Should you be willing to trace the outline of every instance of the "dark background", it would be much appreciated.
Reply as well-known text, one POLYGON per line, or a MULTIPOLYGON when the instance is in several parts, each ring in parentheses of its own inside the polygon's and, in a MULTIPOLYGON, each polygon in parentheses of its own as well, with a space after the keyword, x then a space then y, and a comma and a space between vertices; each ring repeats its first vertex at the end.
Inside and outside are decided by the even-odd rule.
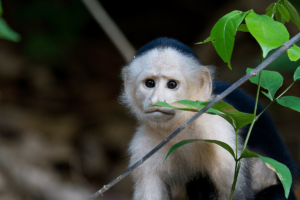
MULTIPOLYGON (((125 171, 128 163, 127 147, 136 125, 136 120, 117 102, 121 89, 120 69, 126 64, 121 55, 93 18, 80 0, 3 0, 4 17, 12 28, 23 36, 19 44, 0 39, 0 200, 43 200, 62 199, 83 200, 125 171)), ((197 45, 193 44, 205 40, 209 35, 211 29, 218 19, 233 10, 245 10, 254 9, 257 14, 263 14, 268 5, 276 1, 268 0, 208 0, 187 0, 143 1, 131 0, 123 1, 101 0, 103 6, 131 43, 137 49, 153 39, 163 36, 175 38, 190 46, 202 60, 203 64, 216 66, 218 79, 233 83, 244 75, 247 67, 255 67, 260 61, 260 49, 256 41, 247 33, 237 33, 232 59, 232 72, 223 62, 216 53, 211 43, 197 45)), ((299 134, 300 124, 300 113, 274 104, 269 110, 283 139, 296 163, 300 164, 299 134)), ((293 73, 300 62, 289 62, 286 53, 267 69, 276 69, 283 75, 285 80, 281 92, 292 83, 293 73)), ((102 199, 111 200, 131 200, 133 182, 127 177, 107 192, 102 199)), ((241 87, 251 95, 255 96, 257 86, 247 83, 241 87)), ((300 83, 296 83, 286 95, 300 96, 300 83)), ((300 32, 293 23, 287 24, 291 37, 300 32)), ((269 103, 268 99, 261 94, 260 102, 265 105, 269 103)), ((300 9, 300 0, 291 0, 292 4, 300 9)))

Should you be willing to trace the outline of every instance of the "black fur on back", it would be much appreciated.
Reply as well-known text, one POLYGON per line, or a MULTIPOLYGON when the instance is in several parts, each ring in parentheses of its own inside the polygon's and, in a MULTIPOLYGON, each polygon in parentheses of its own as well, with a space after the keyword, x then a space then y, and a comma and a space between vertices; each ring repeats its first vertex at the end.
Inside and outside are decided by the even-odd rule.
POLYGON ((161 37, 154 40, 153 40, 145 45, 141 48, 139 50, 136 54, 136 57, 140 56, 144 54, 150 50, 157 48, 164 48, 169 47, 174 49, 185 55, 190 56, 188 57, 193 57, 199 61, 200 63, 200 61, 198 57, 191 48, 175 39, 165 37, 161 37))

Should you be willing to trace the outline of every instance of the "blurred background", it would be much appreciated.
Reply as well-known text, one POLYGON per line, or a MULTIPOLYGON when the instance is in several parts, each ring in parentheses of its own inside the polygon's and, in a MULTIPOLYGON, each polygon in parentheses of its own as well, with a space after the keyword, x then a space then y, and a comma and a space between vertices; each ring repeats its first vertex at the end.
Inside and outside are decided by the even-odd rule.
MULTIPOLYGON (((4 12, 3 17, 11 27, 23 37, 18 43, 0 39, 0 200, 84 200, 127 169, 128 161, 127 151, 128 145, 137 124, 134 118, 118 102, 121 86, 120 70, 127 62, 92 16, 81 0, 2 0, 4 12)), ((208 1, 192 0, 139 1, 135 0, 120 1, 100 0, 103 7, 124 34, 134 49, 138 49, 151 40, 163 36, 175 38, 190 46, 200 58, 203 64, 217 66, 217 79, 233 83, 244 75, 247 67, 255 67, 260 61, 260 48, 255 40, 247 33, 237 33, 232 59, 233 71, 229 70, 216 53, 211 43, 200 45, 194 44, 206 39, 217 20, 233 10, 245 10, 254 9, 256 13, 264 14, 267 6, 276 0, 212 0, 208 1)), ((283 139, 296 163, 300 166, 300 113, 274 104, 269 110, 283 139)), ((133 184, 128 176, 97 199, 114 200, 130 200, 133 184)), ((281 92, 292 83, 293 74, 300 62, 290 62, 285 53, 267 69, 277 69, 285 78, 281 92)), ((256 87, 249 82, 241 87, 249 94, 255 97, 256 87)), ((300 83, 296 83, 286 95, 300 96, 300 83)), ((291 37, 300 32, 294 24, 288 22, 287 26, 291 37)), ((295 7, 300 10, 300 0, 289 0, 295 7)), ((260 102, 265 105, 269 103, 267 98, 261 95, 260 102)))

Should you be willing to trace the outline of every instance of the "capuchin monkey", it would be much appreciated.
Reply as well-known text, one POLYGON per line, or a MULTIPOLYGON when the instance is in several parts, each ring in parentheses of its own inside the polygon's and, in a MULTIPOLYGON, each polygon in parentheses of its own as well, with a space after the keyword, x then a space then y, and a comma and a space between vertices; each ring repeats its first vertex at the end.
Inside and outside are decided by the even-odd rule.
MULTIPOLYGON (((147 44, 139 50, 133 60, 121 70, 124 83, 124 89, 121 96, 122 103, 128 107, 139 123, 129 147, 130 159, 130 167, 165 139, 181 125, 191 118, 195 113, 160 107, 148 107, 158 102, 172 103, 180 100, 209 101, 229 87, 227 83, 214 81, 214 67, 202 65, 196 54, 188 47, 175 39, 165 38, 159 38, 147 44)), ((168 152, 173 145, 183 140, 190 139, 204 139, 217 140, 227 143, 235 150, 236 139, 233 127, 221 117, 204 113, 187 127, 178 135, 132 172, 134 187, 134 200, 172 200, 179 188, 185 188, 189 200, 229 200, 234 176, 235 162, 231 154, 218 145, 199 141, 182 146, 174 152, 163 162, 168 152)), ((248 158, 242 160, 233 200, 281 200, 285 199, 283 187, 276 174, 265 165, 260 158, 248 158)), ((247 149, 260 155, 272 158, 286 165, 291 171, 294 179, 297 173, 297 169, 278 134, 268 114, 264 113, 255 124, 248 144, 247 149)), ((230 104, 240 111, 253 114, 255 101, 241 90, 237 88, 223 100, 230 104)), ((238 155, 240 155, 249 127, 248 125, 238 132, 238 155)), ((288 200, 296 199, 293 190, 291 190, 288 200)), ((262 106, 258 105, 258 114, 263 110, 262 106)))

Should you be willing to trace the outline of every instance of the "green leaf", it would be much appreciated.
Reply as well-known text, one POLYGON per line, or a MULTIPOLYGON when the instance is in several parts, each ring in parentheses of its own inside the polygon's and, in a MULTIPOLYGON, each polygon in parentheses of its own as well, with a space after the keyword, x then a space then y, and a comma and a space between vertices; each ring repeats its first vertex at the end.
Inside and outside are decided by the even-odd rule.
MULTIPOLYGON (((178 101, 171 104, 169 104, 165 102, 159 102, 149 106, 150 107, 154 106, 158 106, 170 108, 180 110, 187 111, 198 112, 203 108, 206 106, 202 105, 201 106, 202 102, 200 101, 182 100, 180 101, 178 101)), ((206 113, 211 114, 219 114, 221 113, 212 108, 211 108, 207 110, 206 113)))
POLYGON ((0 16, 2 16, 3 12, 2 1, 0 0, 0 16))
POLYGON ((239 160, 243 158, 260 157, 258 155, 246 149, 244 149, 244 150, 239 159, 239 160))
POLYGON ((246 15, 249 12, 233 11, 232 12, 222 17, 214 26, 211 32, 211 39, 214 46, 217 52, 224 62, 228 63, 228 68, 232 69, 230 61, 231 59, 234 43, 235 39, 234 36, 236 35, 237 29, 237 28, 243 20, 246 15))
POLYGON ((218 145, 222 147, 226 150, 231 154, 233 158, 235 158, 235 154, 232 148, 227 144, 221 141, 215 140, 202 140, 202 141, 210 143, 213 143, 218 145))
POLYGON ((296 70, 294 74, 294 81, 299 81, 300 79, 300 65, 296 70))
POLYGON ((271 100, 273 101, 273 98, 271 94, 269 93, 267 93, 263 91, 261 91, 263 94, 271 100))
MULTIPOLYGON (((273 101, 276 91, 282 86, 283 82, 283 78, 280 73, 274 71, 262 70, 261 80, 261 87, 262 87, 268 90, 268 94, 264 93, 266 92, 261 92, 265 95, 271 100, 273 101)), ((259 79, 259 72, 257 75, 251 78, 250 79, 251 82, 258 85, 259 79)), ((245 71, 248 73, 252 71, 254 69, 249 68, 245 71)))
POLYGON ((290 14, 290 18, 293 23, 300 29, 300 19, 299 15, 297 11, 293 6, 288 0, 283 0, 283 6, 287 9, 290 14))
POLYGON ((235 154, 232 148, 227 144, 223 142, 215 140, 210 140, 194 139, 190 139, 188 140, 184 140, 172 146, 167 155, 163 163, 164 163, 169 156, 177 149, 182 146, 193 142, 202 141, 210 143, 213 143, 218 145, 222 147, 230 153, 233 157, 234 158, 235 158, 235 154))
POLYGON ((274 15, 276 11, 276 3, 274 3, 270 5, 266 10, 267 13, 265 14, 268 16, 272 18, 273 18, 274 15))
POLYGON ((172 106, 165 102, 160 102, 156 103, 152 105, 148 106, 150 107, 154 106, 158 106, 170 108, 176 109, 176 107, 172 106))
POLYGON ((287 52, 288 56, 291 61, 296 61, 300 59, 300 47, 298 47, 298 46, 294 44, 294 45, 287 50, 287 52))
POLYGON ((235 121, 230 117, 225 114, 220 114, 218 115, 227 121, 227 122, 231 124, 234 129, 236 130, 236 128, 235 121))
MULTIPOLYGON (((177 103, 181 104, 187 108, 191 108, 192 109, 197 108, 197 112, 198 112, 206 106, 201 104, 203 104, 203 102, 202 101, 198 101, 184 100, 179 100, 181 101, 177 101, 172 104, 172 105, 177 103)), ((210 108, 205 112, 209 114, 220 115, 221 113, 216 110, 212 108, 210 108)))
POLYGON ((207 39, 202 42, 196 43, 197 44, 203 44, 211 41, 211 37, 208 37, 207 39))
POLYGON ((1 38, 13 41, 15 42, 19 42, 21 38, 21 36, 10 28, 7 24, 4 19, 0 17, 0 38, 1 38))
POLYGON ((278 103, 283 106, 288 107, 296 111, 300 112, 300 99, 299 97, 289 96, 286 96, 282 97, 278 99, 277 100, 278 103))
POLYGON ((280 4, 277 4, 277 8, 281 15, 284 19, 285 21, 289 22, 290 20, 290 15, 288 11, 285 7, 280 4))
MULTIPOLYGON (((284 18, 281 14, 278 8, 278 6, 276 6, 276 10, 275 14, 276 18, 277 21, 283 24, 285 24, 285 22, 286 22, 284 18)), ((280 5, 278 4, 277 4, 275 5, 280 5)))
MULTIPOLYGON (((220 115, 222 117, 226 120, 231 124, 232 124, 235 130, 237 130, 251 123, 255 117, 253 114, 245 113, 241 112, 237 110, 232 106, 231 105, 221 101, 220 101, 216 103, 212 108, 219 111, 219 112, 223 113, 229 117, 233 120, 233 123, 229 120, 220 115)), ((205 102, 201 104, 204 105, 206 105, 210 102, 205 102)))
MULTIPOLYGON (((198 107, 199 103, 198 105, 196 101, 186 100, 181 100, 176 102, 175 102, 171 104, 174 107, 178 107, 175 109, 185 109, 183 110, 189 109, 187 110, 192 111, 196 112, 200 111, 200 108, 198 107), (179 104, 181 105, 178 105, 179 104), (179 106, 176 106, 177 105, 179 106)), ((200 104, 201 106, 202 101, 200 104)))
POLYGON ((245 149, 242 154, 238 160, 245 158, 257 157, 261 158, 264 163, 266 164, 268 168, 275 172, 280 180, 284 188, 285 193, 285 197, 288 198, 290 190, 292 183, 292 176, 290 171, 288 167, 287 167, 283 164, 273 159, 266 157, 261 156, 246 149, 245 149))
POLYGON ((267 56, 268 52, 274 49, 279 47, 289 40, 289 34, 287 30, 284 25, 280 23, 275 21, 271 18, 269 16, 263 15, 258 15, 254 12, 250 12, 245 19, 248 28, 250 32, 257 41, 261 47, 263 51, 263 55, 264 59, 267 56))
POLYGON ((260 156, 259 154, 259 156, 266 165, 272 170, 276 173, 283 186, 285 193, 285 197, 288 198, 290 191, 292 183, 292 176, 290 171, 288 167, 281 163, 273 159, 266 157, 260 156))
MULTIPOLYGON (((149 106, 149 107, 154 106, 159 106, 164 107, 171 108, 179 110, 189 111, 194 112, 199 112, 201 109, 205 107, 205 105, 200 105, 204 102, 199 101, 183 100, 172 103, 171 105, 165 102, 159 102, 155 104, 149 106)), ((234 121, 230 117, 225 114, 221 113, 218 111, 212 108, 211 108, 207 110, 206 113, 214 115, 218 115, 223 118, 227 121, 234 127, 235 127, 234 121)))
MULTIPOLYGON (((237 130, 251 123, 253 120, 255 116, 251 114, 240 112, 233 107, 229 104, 219 101, 221 102, 216 103, 213 107, 207 110, 206 113, 216 115, 218 115, 223 118, 227 121, 233 126, 235 130, 237 130)), ((160 106, 180 110, 196 112, 200 111, 203 108, 208 104, 211 102, 192 101, 190 100, 182 100, 169 104, 165 102, 159 102, 155 104, 151 105, 152 106, 160 106)))
POLYGON ((246 24, 241 24, 237 29, 237 31, 248 32, 249 32, 249 31, 246 24))
POLYGON ((270 11, 271 10, 275 7, 276 3, 271 3, 273 4, 269 5, 265 11, 266 12, 270 11))

